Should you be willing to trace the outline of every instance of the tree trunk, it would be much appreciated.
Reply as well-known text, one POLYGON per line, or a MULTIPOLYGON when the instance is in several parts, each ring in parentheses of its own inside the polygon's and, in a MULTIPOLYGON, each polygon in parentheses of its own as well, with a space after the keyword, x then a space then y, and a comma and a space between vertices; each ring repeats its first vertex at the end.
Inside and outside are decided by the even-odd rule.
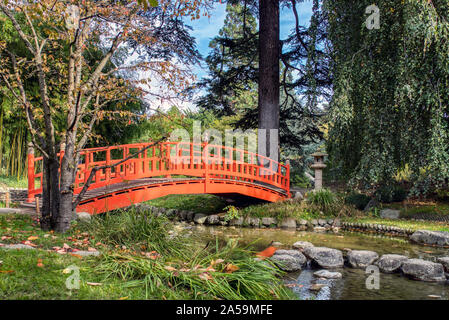
POLYGON ((60 208, 55 227, 55 231, 60 232, 66 232, 70 227, 71 222, 73 214, 73 210, 72 206, 73 200, 73 187, 75 176, 76 166, 75 162, 74 141, 68 134, 68 138, 66 140, 66 146, 64 151, 64 155, 62 159, 61 168, 60 197, 60 208))
POLYGON ((48 230, 53 229, 56 224, 56 218, 59 212, 60 201, 59 188, 59 162, 55 159, 48 159, 44 157, 43 162, 43 179, 42 207, 41 228, 44 230, 48 230))
POLYGON ((258 149, 258 153, 277 161, 279 157, 279 83, 279 75, 280 71, 279 64, 280 52, 279 29, 279 0, 259 0, 259 17, 260 21, 259 40, 259 81, 258 98, 259 120, 258 149))

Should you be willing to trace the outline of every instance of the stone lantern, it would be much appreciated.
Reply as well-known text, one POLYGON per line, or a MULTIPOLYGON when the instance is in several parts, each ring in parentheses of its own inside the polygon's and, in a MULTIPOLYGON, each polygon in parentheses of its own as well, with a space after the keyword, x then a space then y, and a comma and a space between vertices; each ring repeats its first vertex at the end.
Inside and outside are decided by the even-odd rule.
POLYGON ((327 154, 318 150, 318 151, 312 154, 314 158, 314 162, 311 166, 311 168, 315 170, 314 181, 315 186, 315 190, 318 190, 322 188, 322 171, 326 166, 324 163, 324 157, 328 155, 327 154))

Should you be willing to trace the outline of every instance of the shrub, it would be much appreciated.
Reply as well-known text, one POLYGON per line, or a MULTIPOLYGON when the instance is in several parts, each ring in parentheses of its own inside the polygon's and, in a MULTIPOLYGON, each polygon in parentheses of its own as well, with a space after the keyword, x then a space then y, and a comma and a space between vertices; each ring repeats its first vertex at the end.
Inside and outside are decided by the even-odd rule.
POLYGON ((230 205, 224 208, 225 211, 226 209, 225 221, 229 221, 231 220, 240 218, 240 213, 238 209, 234 206, 230 205))
POLYGON ((364 209, 371 199, 370 197, 364 194, 353 192, 348 195, 347 195, 345 199, 345 203, 348 204, 355 206, 358 210, 364 210, 364 209))
POLYGON ((326 214, 328 214, 331 210, 332 212, 332 207, 336 204, 337 200, 337 198, 335 194, 330 190, 326 189, 320 189, 322 190, 308 192, 306 196, 307 196, 307 203, 313 205, 326 214))
POLYGON ((381 202, 385 203, 396 202, 400 202, 406 199, 407 197, 407 192, 402 186, 394 185, 385 185, 376 190, 376 198, 381 202))

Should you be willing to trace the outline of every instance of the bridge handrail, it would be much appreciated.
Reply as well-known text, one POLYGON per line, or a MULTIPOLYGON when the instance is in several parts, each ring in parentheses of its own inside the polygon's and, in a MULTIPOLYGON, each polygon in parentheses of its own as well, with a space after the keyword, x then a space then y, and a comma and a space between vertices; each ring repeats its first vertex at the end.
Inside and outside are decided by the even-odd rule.
MULTIPOLYGON (((151 147, 136 157, 132 158, 112 169, 98 170, 88 190, 137 179, 162 176, 167 177, 174 175, 182 175, 198 177, 204 177, 207 184, 210 179, 228 179, 262 183, 281 189, 289 196, 290 192, 290 168, 289 164, 284 165, 265 156, 246 150, 224 146, 204 143, 178 142, 164 142, 151 147), (226 158, 226 153, 231 156, 226 158), (188 155, 183 154, 188 151, 188 155)), ((118 162, 141 149, 149 146, 151 142, 146 143, 137 143, 84 149, 80 151, 82 162, 78 164, 78 168, 75 181, 74 194, 79 193, 90 174, 91 169, 96 166, 110 165, 118 162), (113 159, 112 154, 113 150, 121 150, 122 154, 121 158, 113 159), (104 153, 103 157, 99 157, 99 153, 104 153), (131 153, 131 149, 137 149, 131 153)), ((34 201, 35 195, 42 193, 42 171, 36 172, 37 167, 42 167, 43 157, 34 157, 34 152, 28 152, 28 201, 34 201), (35 186, 35 180, 39 180, 39 186, 35 186)), ((57 154, 62 160, 63 152, 57 154)))

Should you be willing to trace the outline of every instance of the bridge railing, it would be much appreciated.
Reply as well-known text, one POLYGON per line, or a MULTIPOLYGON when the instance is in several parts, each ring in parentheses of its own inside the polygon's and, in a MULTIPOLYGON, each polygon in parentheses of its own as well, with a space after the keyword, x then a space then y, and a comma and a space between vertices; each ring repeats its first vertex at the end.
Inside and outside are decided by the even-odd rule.
MULTIPOLYGON (((222 180, 226 179, 264 184, 280 189, 290 196, 290 167, 258 154, 244 150, 223 146, 201 143, 165 142, 151 147, 134 157, 115 167, 98 170, 90 185, 89 190, 138 179, 147 178, 165 178, 173 176, 200 177, 206 180, 206 186, 218 179, 222 180)), ((81 156, 76 175, 74 187, 75 195, 80 192, 94 167, 115 164, 148 146, 152 143, 137 143, 131 144, 107 147, 85 149, 80 152, 81 156)), ((43 157, 34 157, 33 152, 28 153, 28 187, 29 201, 33 201, 35 195, 42 193, 42 175, 43 157)))

